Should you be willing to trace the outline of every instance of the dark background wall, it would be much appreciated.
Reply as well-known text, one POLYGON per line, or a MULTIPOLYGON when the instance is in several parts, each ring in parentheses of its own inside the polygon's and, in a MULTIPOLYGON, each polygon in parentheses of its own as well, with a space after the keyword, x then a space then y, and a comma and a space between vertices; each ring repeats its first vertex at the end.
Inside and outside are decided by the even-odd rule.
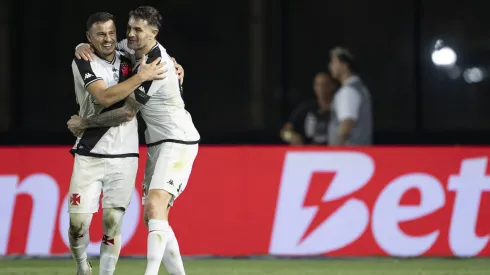
POLYGON ((432 65, 430 54, 436 39, 442 38, 454 47, 463 64, 488 66, 490 59, 489 42, 487 32, 489 21, 485 12, 490 4, 479 0, 455 1, 430 0, 370 1, 291 0, 129 1, 104 1, 64 2, 25 0, 21 1, 2 1, 0 36, 9 38, 0 41, 1 74, 0 93, 0 144, 71 144, 74 140, 65 128, 66 121, 77 112, 70 66, 75 46, 85 39, 85 20, 92 12, 107 11, 116 15, 119 36, 124 37, 129 10, 141 5, 152 5, 160 10, 164 18, 159 40, 185 68, 185 100, 205 143, 280 143, 277 133, 292 109, 303 99, 312 97, 312 77, 316 72, 327 69, 329 49, 337 45, 349 46, 361 62, 360 74, 371 90, 375 108, 375 139, 377 144, 421 144, 488 143, 490 110, 487 106, 490 99, 488 80, 471 86, 460 79, 453 80, 432 65))
POLYGON ((10 85, 10 54, 9 41, 10 43, 9 34, 9 22, 11 18, 10 14, 10 8, 9 6, 10 2, 4 2, 0 3, 0 37, 3 37, 5 39, 0 39, 0 60, 3 60, 0 63, 0 132, 6 132, 9 130, 10 122, 10 100, 9 96, 11 92, 10 85))

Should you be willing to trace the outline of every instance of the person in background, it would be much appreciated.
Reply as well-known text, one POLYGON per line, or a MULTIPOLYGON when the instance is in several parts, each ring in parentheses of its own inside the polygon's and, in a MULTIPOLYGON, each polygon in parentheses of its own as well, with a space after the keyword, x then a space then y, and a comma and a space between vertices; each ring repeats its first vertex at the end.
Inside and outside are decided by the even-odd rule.
POLYGON ((332 76, 342 84, 335 96, 332 103, 331 114, 328 132, 328 136, 329 145, 336 146, 355 146, 372 145, 372 139, 373 126, 372 117, 371 96, 367 88, 362 81, 356 74, 355 60, 353 56, 347 49, 338 47, 331 50, 331 58, 329 68, 332 76))
POLYGON ((280 135, 284 142, 293 145, 327 145, 327 135, 330 113, 330 108, 333 96, 337 86, 332 77, 327 72, 320 72, 315 75, 313 88, 316 96, 316 100, 307 101, 298 106, 293 112, 288 122, 283 127, 281 130, 280 135))

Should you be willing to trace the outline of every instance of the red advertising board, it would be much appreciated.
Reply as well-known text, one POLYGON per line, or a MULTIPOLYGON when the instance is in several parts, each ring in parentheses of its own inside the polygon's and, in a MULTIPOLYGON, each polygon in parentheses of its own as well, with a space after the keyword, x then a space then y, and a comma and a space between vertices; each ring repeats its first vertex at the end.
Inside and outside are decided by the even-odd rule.
MULTIPOLYGON (((256 255, 300 256, 313 255, 346 256, 490 256, 490 179, 488 168, 490 148, 394 147, 388 148, 342 149, 238 146, 224 147, 201 146, 187 189, 175 203, 170 219, 184 255, 214 255, 223 256, 256 255)), ((65 147, 45 148, 0 148, 0 254, 54 255, 69 253, 67 234, 68 226, 67 193, 73 165, 73 158, 65 147)), ((122 255, 145 255, 147 231, 143 223, 140 193, 146 152, 143 147, 135 195, 124 219, 122 255)), ((102 233, 99 213, 92 224, 89 254, 98 254, 102 233)))

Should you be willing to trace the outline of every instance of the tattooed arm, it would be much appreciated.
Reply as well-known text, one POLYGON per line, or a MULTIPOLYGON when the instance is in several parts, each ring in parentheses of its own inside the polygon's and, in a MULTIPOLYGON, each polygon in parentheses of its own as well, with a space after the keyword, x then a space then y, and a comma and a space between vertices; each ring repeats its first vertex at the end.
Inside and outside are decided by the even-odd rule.
POLYGON ((80 136, 85 129, 89 128, 102 127, 106 127, 115 126, 133 119, 137 112, 139 112, 143 106, 143 105, 136 101, 133 93, 125 100, 125 104, 123 107, 109 111, 96 115, 86 118, 81 118, 75 115, 71 117, 67 124, 70 131, 76 136, 80 136))

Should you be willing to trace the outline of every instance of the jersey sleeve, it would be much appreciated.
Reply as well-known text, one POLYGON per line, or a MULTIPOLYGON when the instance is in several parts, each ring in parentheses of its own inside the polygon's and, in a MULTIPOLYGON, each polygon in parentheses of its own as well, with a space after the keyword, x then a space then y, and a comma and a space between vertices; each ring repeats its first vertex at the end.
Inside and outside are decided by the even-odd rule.
POLYGON ((149 81, 145 82, 141 85, 134 91, 135 97, 136 100, 141 104, 146 105, 146 104, 155 93, 163 86, 164 82, 164 80, 157 80, 153 81, 149 81))
POLYGON ((91 84, 99 80, 104 80, 99 76, 97 74, 97 68, 94 68, 94 67, 91 62, 80 59, 75 58, 72 64, 72 68, 74 77, 83 85, 85 89, 91 84))
POLYGON ((84 86, 83 78, 81 77, 80 72, 78 69, 78 67, 75 60, 73 60, 72 63, 72 71, 75 83, 82 84, 80 85, 84 86))
POLYGON ((358 120, 358 116, 359 108, 361 104, 361 97, 358 91, 351 87, 347 86, 341 89, 338 94, 336 105, 336 113, 339 120, 342 121, 348 119, 358 120))
MULTIPOLYGON (((167 79, 162 79, 164 80, 159 80, 149 81, 145 82, 137 88, 134 92, 136 100, 141 104, 146 105, 147 103, 150 99, 164 84, 166 80, 167 79)), ((146 62, 147 64, 151 63, 156 60, 159 56, 160 55, 154 55, 156 56, 149 57, 146 62)), ((137 69, 139 72, 139 67, 137 69)))

